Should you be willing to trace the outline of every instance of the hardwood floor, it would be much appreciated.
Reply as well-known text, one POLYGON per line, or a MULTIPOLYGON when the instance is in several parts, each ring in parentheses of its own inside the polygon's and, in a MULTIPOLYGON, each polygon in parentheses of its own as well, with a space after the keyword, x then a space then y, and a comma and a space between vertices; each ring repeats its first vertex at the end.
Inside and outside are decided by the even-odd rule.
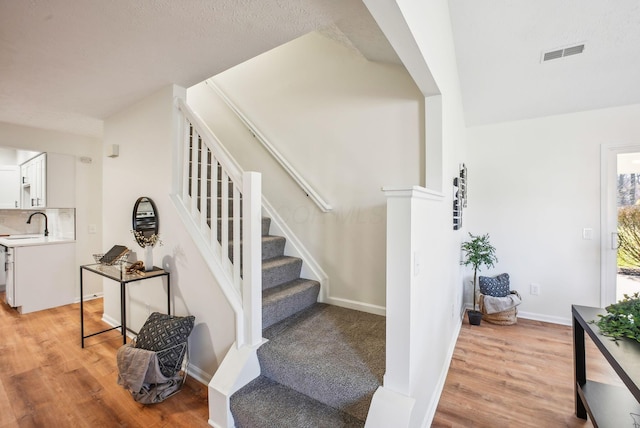
MULTIPOLYGON (((470 326, 465 318, 456 346, 451 364, 432 427, 545 427, 592 427, 591 422, 578 419, 574 413, 574 408, 572 331, 571 327, 520 319, 514 326, 498 326, 483 321, 481 326, 470 326)), ((620 380, 587 336, 587 376, 591 379, 609 383, 622 385, 620 380)), ((630 418, 630 426, 634 426, 630 418)))
MULTIPOLYGON (((126 390, 117 384, 116 352, 123 342, 119 333, 114 331, 87 339, 83 350, 80 345, 79 303, 72 305, 21 315, 4 304, 4 296, 0 293, 0 332, 2 339, 0 343, 0 427, 208 427, 207 386, 189 378, 180 392, 162 403, 146 406, 136 403, 126 390)), ((85 303, 85 332, 96 331, 106 328, 100 320, 102 313, 102 298, 85 303)))
MULTIPOLYGON (((115 331, 87 339, 85 349, 80 348, 79 304, 21 315, 2 302, 0 311, 0 427, 208 427, 207 387, 189 378, 181 392, 160 404, 146 406, 136 403, 127 391, 117 384, 116 352, 121 344, 121 336, 115 331)), ((432 427, 592 427, 591 423, 574 417, 572 338, 571 327, 520 319, 515 326, 498 326, 483 322, 481 326, 471 326, 464 320, 444 389, 432 427)), ((592 379, 610 383, 622 384, 587 337, 588 376, 592 379)), ((96 299, 85 304, 86 331, 97 331, 106 327, 101 321, 102 299, 96 299)))

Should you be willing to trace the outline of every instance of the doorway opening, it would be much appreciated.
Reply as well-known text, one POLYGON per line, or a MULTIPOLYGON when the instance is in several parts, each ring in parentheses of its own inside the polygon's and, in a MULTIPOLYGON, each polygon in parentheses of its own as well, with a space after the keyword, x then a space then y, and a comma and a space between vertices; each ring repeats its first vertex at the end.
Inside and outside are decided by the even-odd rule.
POLYGON ((616 256, 616 280, 615 301, 621 301, 626 294, 630 296, 636 293, 640 293, 640 152, 617 153, 616 184, 617 249, 616 256))

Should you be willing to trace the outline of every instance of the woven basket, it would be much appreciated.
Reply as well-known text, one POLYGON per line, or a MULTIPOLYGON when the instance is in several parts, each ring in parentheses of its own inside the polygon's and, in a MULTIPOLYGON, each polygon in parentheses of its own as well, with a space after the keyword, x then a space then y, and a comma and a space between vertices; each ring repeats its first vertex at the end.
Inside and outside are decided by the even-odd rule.
POLYGON ((487 314, 485 309, 484 302, 484 295, 480 294, 479 299, 479 307, 482 314, 482 319, 490 323, 501 325, 512 325, 517 323, 517 307, 504 311, 491 314, 487 314))

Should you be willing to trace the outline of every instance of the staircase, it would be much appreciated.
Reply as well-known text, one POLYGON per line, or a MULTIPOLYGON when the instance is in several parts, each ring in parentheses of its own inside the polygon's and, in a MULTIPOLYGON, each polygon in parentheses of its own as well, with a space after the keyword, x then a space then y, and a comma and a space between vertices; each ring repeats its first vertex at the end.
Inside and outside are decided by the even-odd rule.
POLYGON ((236 340, 209 384, 209 422, 212 426, 245 428, 364 427, 373 394, 381 385, 385 367, 385 317, 318 303, 320 285, 318 281, 301 278, 302 259, 285 255, 286 238, 269 235, 271 220, 261 216, 261 174, 242 170, 197 115, 181 99, 175 103, 181 112, 180 138, 176 150, 176 161, 181 167, 175 170, 172 198, 177 211, 204 257, 236 316, 236 340))
POLYGON ((302 260, 284 255, 285 238, 269 235, 270 218, 263 218, 262 229, 263 337, 269 340, 257 350, 262 374, 231 396, 231 409, 237 428, 286 427, 364 427, 372 395, 382 382, 385 359, 385 321, 384 317, 316 302, 321 285, 316 281, 300 278, 302 260))

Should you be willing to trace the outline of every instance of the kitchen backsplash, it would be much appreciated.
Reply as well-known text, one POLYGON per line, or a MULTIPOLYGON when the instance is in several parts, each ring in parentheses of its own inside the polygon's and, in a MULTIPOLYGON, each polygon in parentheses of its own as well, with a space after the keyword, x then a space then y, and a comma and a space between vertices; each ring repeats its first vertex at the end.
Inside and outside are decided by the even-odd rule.
POLYGON ((34 216, 30 224, 25 223, 32 213, 40 211, 46 213, 48 220, 48 224, 49 236, 61 238, 75 239, 75 209, 71 208, 63 209, 20 210, 14 209, 0 209, 0 235, 35 234, 42 234, 44 231, 44 217, 40 215, 34 216))

